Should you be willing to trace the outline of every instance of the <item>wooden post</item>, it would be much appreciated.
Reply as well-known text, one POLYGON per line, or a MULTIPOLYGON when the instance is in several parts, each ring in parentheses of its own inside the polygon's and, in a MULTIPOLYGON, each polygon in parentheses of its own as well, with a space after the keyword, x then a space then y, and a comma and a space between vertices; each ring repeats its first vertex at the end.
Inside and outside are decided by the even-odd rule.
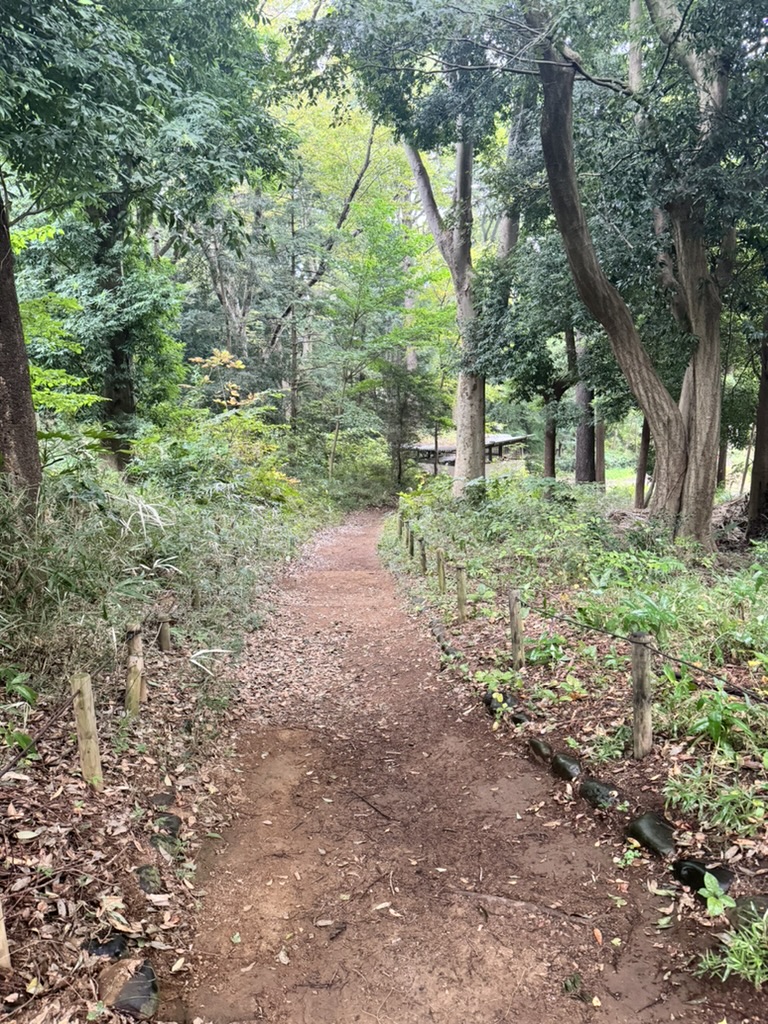
POLYGON ((632 648, 633 709, 634 714, 633 723, 634 759, 642 759, 651 752, 653 744, 652 717, 652 685, 650 641, 650 635, 644 632, 635 632, 630 637, 632 648))
POLYGON ((415 553, 415 532, 413 528, 409 525, 408 532, 408 553, 411 558, 413 558, 415 553))
POLYGON ((423 575, 427 575, 427 553, 426 542, 424 538, 419 538, 420 564, 420 568, 423 575))
POLYGON ((464 566, 456 566, 457 592, 458 616, 460 624, 467 620, 467 605, 466 582, 466 570, 464 566))
POLYGON ((523 668, 525 664, 525 655, 522 619, 522 609, 519 591, 510 587, 509 594, 511 662, 513 670, 517 671, 523 668))
POLYGON ((142 649, 141 626, 137 624, 133 624, 128 627, 128 645, 126 689, 126 710, 132 715, 138 713, 140 703, 146 699, 146 682, 144 678, 144 666, 142 649))
POLYGON ((436 561, 439 593, 444 594, 446 591, 445 564, 445 553, 442 548, 438 548, 436 552, 436 561))
POLYGON ((0 900, 0 971, 11 971, 12 967, 9 948, 5 926, 2 903, 0 900))
POLYGON ((83 673, 76 673, 70 679, 71 691, 74 697, 74 706, 81 772, 85 781, 98 791, 103 789, 103 781, 94 703, 90 675, 83 673))
POLYGON ((191 593, 191 605, 193 610, 200 610, 202 603, 200 592, 197 586, 193 585, 191 593))
POLYGON ((398 514, 398 540, 402 539, 404 527, 404 515, 401 511, 398 514))
POLYGON ((170 652, 172 648, 170 630, 170 621, 166 618, 160 620, 159 632, 158 637, 159 647, 162 652, 170 652))

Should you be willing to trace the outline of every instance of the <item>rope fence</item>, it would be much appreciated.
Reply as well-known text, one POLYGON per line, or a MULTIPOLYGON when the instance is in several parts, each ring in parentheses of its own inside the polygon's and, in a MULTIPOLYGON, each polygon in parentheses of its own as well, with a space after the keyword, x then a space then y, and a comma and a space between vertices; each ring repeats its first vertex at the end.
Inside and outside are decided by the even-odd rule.
MULTIPOLYGON (((525 664, 525 642, 523 626, 523 608, 529 608, 547 621, 560 621, 582 632, 605 636, 628 645, 631 653, 631 671, 633 683, 633 721, 634 755, 637 760, 650 754, 653 744, 652 721, 652 661, 654 657, 687 669, 694 675, 703 677, 702 681, 695 680, 697 685, 712 688, 722 688, 727 693, 760 703, 768 702, 767 697, 751 689, 734 684, 716 672, 661 649, 647 632, 637 632, 627 635, 586 623, 531 601, 524 601, 519 590, 511 585, 508 592, 510 655, 512 670, 519 671, 525 664)), ((468 616, 467 574, 465 565, 448 557, 444 548, 436 548, 434 562, 439 592, 445 595, 447 588, 447 569, 452 568, 455 575, 457 618, 459 623, 464 623, 468 616)), ((426 538, 417 535, 416 527, 399 512, 398 517, 398 538, 404 538, 409 556, 413 559, 417 540, 419 549, 420 572, 425 576, 429 570, 426 538)))

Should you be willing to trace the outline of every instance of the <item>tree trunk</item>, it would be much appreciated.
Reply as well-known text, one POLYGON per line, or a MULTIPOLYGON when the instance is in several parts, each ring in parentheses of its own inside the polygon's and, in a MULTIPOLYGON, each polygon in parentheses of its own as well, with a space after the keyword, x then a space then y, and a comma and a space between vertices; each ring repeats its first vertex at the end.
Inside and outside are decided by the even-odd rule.
POLYGON ((36 419, 33 405, 28 361, 18 303, 7 209, 0 194, 0 470, 7 475, 14 487, 26 492, 32 506, 36 499, 42 476, 37 435, 36 419))
POLYGON ((340 425, 344 410, 344 403, 347 385, 347 372, 345 369, 342 374, 342 386, 341 393, 337 409, 337 413, 331 448, 329 455, 329 460, 328 479, 333 481, 334 477, 337 450, 340 433, 340 425))
POLYGON ((600 420, 595 425, 595 479, 598 484, 604 491, 606 487, 605 460, 605 447, 606 427, 604 421, 600 420))
POLYGON ((645 509, 645 492, 649 455, 651 434, 647 418, 643 418, 636 472, 634 503, 635 509, 645 509))
MULTIPOLYGON (((596 482, 595 448, 595 428, 593 404, 594 393, 580 377, 576 382, 575 395, 575 401, 579 414, 576 436, 575 469, 575 480, 576 484, 596 482)), ((578 358, 583 357, 585 349, 583 341, 578 351, 578 358)))
POLYGON ((296 323, 294 314, 291 321, 290 385, 289 423, 291 430, 296 430, 298 423, 299 395, 299 348, 296 323))
POLYGON ((544 477, 548 479, 556 479, 556 444, 557 430, 556 413, 552 403, 548 403, 545 408, 544 451, 544 477))
POLYGON ((720 328, 722 305, 719 289, 712 275, 705 239, 704 210, 688 202, 668 206, 675 246, 678 280, 693 334, 698 342, 684 377, 679 405, 687 439, 687 463, 680 510, 681 532, 707 544, 711 544, 711 518, 716 486, 717 462, 720 440, 721 392, 721 332, 720 328))
MULTIPOLYGON (((103 386, 104 401, 100 410, 101 421, 119 435, 128 433, 130 421, 135 414, 136 408, 131 341, 128 329, 115 329, 103 342, 108 357, 105 363, 103 386)), ((117 297, 123 283, 122 264, 116 253, 116 245, 127 237, 128 200, 124 197, 104 210, 89 210, 89 219, 96 229, 99 240, 94 262, 100 271, 99 287, 108 293, 117 297)), ((108 439, 107 445, 114 456, 117 469, 124 469, 129 458, 124 435, 108 439)))
POLYGON ((748 523, 747 534, 750 539, 768 535, 768 315, 766 315, 763 326, 763 333, 761 343, 761 373, 756 418, 756 430, 750 494, 748 510, 748 523))
POLYGON ((483 377, 463 370, 459 375, 457 399, 457 439, 453 489, 453 497, 461 497, 468 481, 483 478, 485 474, 485 436, 484 432, 485 410, 485 382, 483 377))
MULTIPOLYGON (((472 228, 472 179, 474 154, 472 141, 465 139, 456 144, 456 168, 452 226, 446 224, 437 206, 428 173, 417 150, 406 143, 405 149, 414 177, 428 225, 444 260, 450 271, 456 300, 463 359, 469 368, 472 363, 472 327, 476 317, 472 288, 474 275, 471 256, 472 228)), ((459 373, 456 420, 457 434, 456 459, 452 492, 455 497, 461 497, 468 481, 483 478, 485 474, 485 379, 468 368, 459 373)))
POLYGON ((673 530, 709 545, 719 427, 719 296, 707 264, 703 232, 694 211, 684 205, 669 210, 675 241, 681 286, 688 304, 692 330, 700 341, 685 378, 679 409, 647 355, 627 304, 606 277, 597 257, 582 204, 574 164, 572 122, 572 98, 575 70, 571 62, 565 63, 553 46, 545 40, 539 70, 544 96, 541 131, 543 152, 554 212, 577 290, 585 305, 605 329, 615 357, 648 421, 656 449, 655 483, 652 512, 669 520, 673 530))
POLYGON ((721 441, 717 467, 717 489, 725 488, 727 480, 727 467, 728 445, 727 441, 721 441))

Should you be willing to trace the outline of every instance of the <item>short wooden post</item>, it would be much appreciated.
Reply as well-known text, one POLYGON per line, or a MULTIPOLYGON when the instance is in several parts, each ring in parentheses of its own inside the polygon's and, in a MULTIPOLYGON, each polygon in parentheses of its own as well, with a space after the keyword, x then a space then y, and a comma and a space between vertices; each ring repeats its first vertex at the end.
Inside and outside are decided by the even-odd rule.
POLYGON ((103 787, 103 781, 94 703, 90 675, 83 673, 75 673, 70 679, 71 691, 74 697, 74 706, 80 765, 83 779, 99 792, 103 787))
POLYGON ((191 605, 193 610, 200 610, 202 603, 201 595, 198 586, 193 584, 191 592, 191 605))
POLYGON ((513 670, 521 670, 525 664, 525 654, 523 628, 522 609, 519 591, 510 587, 509 595, 510 629, 511 663, 513 670))
POLYGON ((398 540, 402 539, 404 527, 404 515, 401 511, 398 514, 398 540))
POLYGON ((426 542, 424 538, 420 538, 419 541, 420 563, 420 568, 423 575, 427 575, 427 553, 426 542))
POLYGON ((126 664, 127 671, 126 686, 126 710, 132 715, 138 713, 140 703, 146 699, 146 684, 144 676, 143 648, 141 634, 141 625, 133 624, 128 627, 128 654, 126 664))
POLYGON ((2 903, 0 900, 0 971, 11 971, 12 967, 9 948, 5 926, 2 903))
POLYGON ((408 530, 408 553, 411 558, 413 558, 415 553, 415 532, 413 528, 409 525, 408 530))
POLYGON ((651 752, 653 744, 652 715, 652 685, 650 635, 644 632, 635 632, 629 638, 632 644, 633 714, 633 742, 635 759, 642 759, 651 752))
POLYGON ((457 593, 458 617, 460 623, 466 622, 467 617, 467 603, 466 580, 466 571, 465 567, 460 565, 456 567, 457 593))
POLYGON ((172 648, 171 644, 170 623, 170 619, 164 618, 160 620, 158 639, 158 642, 160 650, 165 653, 170 652, 172 648))
POLYGON ((445 562, 445 551, 440 547, 436 552, 436 561, 439 593, 444 594, 446 591, 445 562))

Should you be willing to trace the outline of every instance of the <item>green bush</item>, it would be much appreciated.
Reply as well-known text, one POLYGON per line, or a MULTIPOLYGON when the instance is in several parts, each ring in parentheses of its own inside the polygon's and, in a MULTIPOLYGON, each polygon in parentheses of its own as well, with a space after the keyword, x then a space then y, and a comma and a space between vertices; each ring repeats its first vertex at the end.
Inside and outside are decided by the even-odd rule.
POLYGON ((115 659, 128 623, 150 617, 156 600, 178 607, 179 629, 202 644, 221 646, 221 634, 227 635, 227 648, 236 647, 244 630, 254 625, 254 599, 275 565, 291 556, 328 509, 308 505, 268 451, 262 461, 240 449, 256 450, 249 432, 261 438, 260 427, 247 423, 214 424, 213 434, 197 427, 185 437, 142 438, 128 484, 97 458, 74 460, 61 451, 46 478, 34 520, 30 522, 9 494, 0 491, 0 658, 32 676, 36 689, 50 688, 74 670, 95 671, 115 659), (226 429, 225 440, 215 432, 226 429))

